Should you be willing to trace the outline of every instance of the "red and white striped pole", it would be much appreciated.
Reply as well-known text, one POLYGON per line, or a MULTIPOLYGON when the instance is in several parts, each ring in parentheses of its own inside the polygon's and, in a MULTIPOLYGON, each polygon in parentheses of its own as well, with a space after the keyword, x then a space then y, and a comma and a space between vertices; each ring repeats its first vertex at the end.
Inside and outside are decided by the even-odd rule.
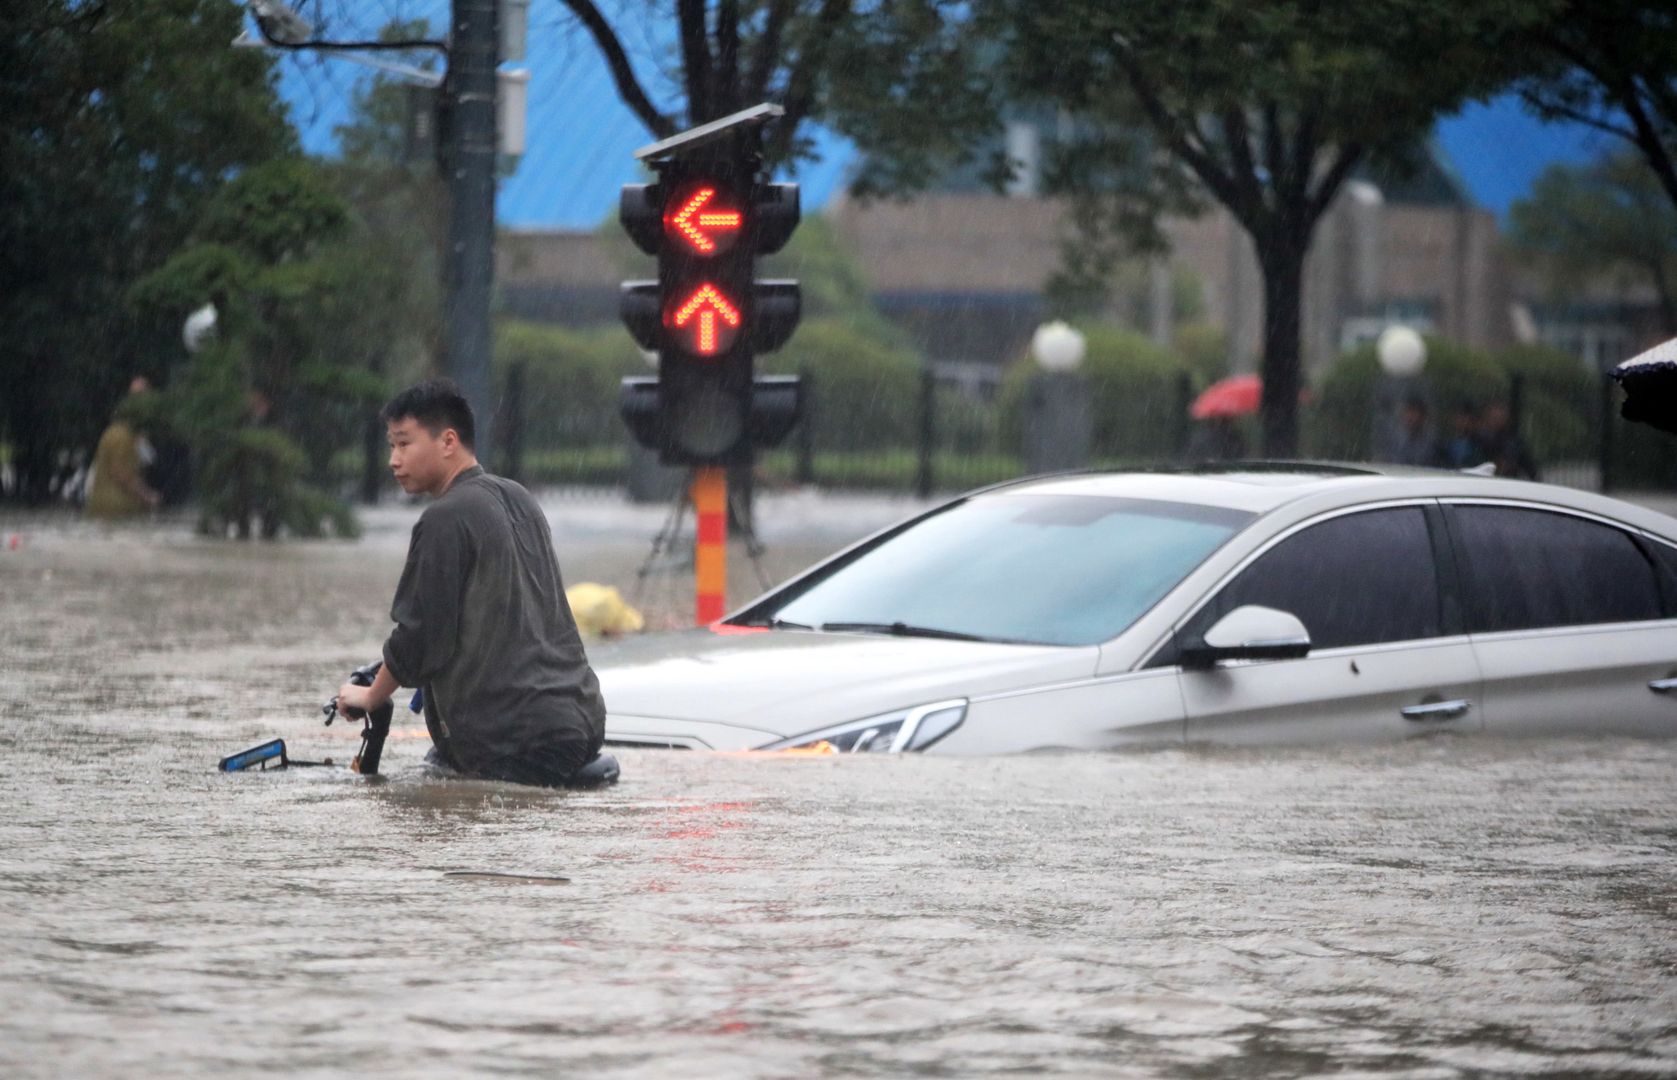
POLYGON ((696 623, 701 626, 708 625, 724 617, 726 604, 727 476, 726 468, 709 466, 693 468, 690 492, 696 515, 695 578, 696 592, 696 623))

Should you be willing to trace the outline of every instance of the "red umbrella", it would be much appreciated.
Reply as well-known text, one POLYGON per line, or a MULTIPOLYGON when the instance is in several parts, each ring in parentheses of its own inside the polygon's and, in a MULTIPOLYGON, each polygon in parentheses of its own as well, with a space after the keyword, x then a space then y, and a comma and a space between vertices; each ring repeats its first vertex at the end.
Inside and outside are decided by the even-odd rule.
POLYGON ((1196 398, 1190 407, 1190 417, 1197 420, 1246 416, 1257 412, 1261 404, 1262 386, 1260 378, 1253 373, 1226 377, 1211 385, 1196 398))

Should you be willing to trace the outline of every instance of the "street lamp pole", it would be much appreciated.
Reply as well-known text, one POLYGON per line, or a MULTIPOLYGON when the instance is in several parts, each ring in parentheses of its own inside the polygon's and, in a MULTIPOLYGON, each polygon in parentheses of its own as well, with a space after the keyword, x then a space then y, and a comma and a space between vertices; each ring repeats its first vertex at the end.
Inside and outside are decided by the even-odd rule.
POLYGON ((451 197, 448 246, 445 259, 445 366, 472 405, 477 419, 477 456, 488 460, 495 412, 490 375, 491 340, 489 314, 494 258, 495 173, 497 157, 496 112, 498 31, 496 0, 454 0, 447 77, 444 87, 451 115, 448 126, 449 144, 445 160, 451 197))
MULTIPOLYGON (((446 73, 442 82, 443 115, 439 158, 450 192, 448 239, 443 261, 445 316, 443 368, 460 386, 477 416, 477 455, 488 459, 495 411, 490 376, 491 341, 489 311, 493 277, 499 51, 498 0, 451 0, 451 32, 447 40, 335 41, 315 39, 313 27, 282 0, 249 0, 261 38, 241 33, 234 46, 261 45, 290 50, 319 50, 351 57, 357 52, 432 49, 445 55, 446 73)), ((424 78, 425 72, 386 68, 404 76, 424 78)))

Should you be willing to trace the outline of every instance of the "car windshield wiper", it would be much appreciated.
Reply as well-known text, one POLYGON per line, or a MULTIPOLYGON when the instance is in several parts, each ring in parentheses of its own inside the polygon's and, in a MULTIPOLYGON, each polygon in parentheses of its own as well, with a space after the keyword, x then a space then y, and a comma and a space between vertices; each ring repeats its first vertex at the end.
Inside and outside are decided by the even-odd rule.
POLYGON ((756 627, 772 629, 813 630, 813 626, 774 617, 763 620, 756 620, 734 624, 747 627, 756 627))
POLYGON ((933 638, 969 641, 994 641, 995 639, 979 635, 944 629, 916 626, 898 621, 890 623, 858 622, 835 622, 822 624, 819 629, 825 632, 853 631, 890 634, 896 636, 933 638))

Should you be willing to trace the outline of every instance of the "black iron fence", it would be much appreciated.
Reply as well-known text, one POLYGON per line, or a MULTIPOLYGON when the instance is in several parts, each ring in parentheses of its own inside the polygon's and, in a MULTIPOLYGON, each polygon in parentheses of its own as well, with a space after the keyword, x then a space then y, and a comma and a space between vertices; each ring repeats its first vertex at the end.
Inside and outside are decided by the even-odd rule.
MULTIPOLYGON (((1000 383, 926 369, 915 386, 859 400, 856 394, 826 396, 818 382, 806 381, 804 416, 783 446, 762 453, 755 474, 759 487, 806 485, 921 495, 963 490, 1072 464, 1103 469, 1186 462, 1209 457, 1188 416, 1196 389, 1186 372, 1114 399, 1085 401, 1089 431, 1080 449, 1054 438, 1074 422, 1064 412, 1068 396, 1041 394, 1041 378, 1000 383)), ((1595 400, 1558 402, 1529 395, 1521 377, 1513 376, 1506 401, 1514 431, 1540 480, 1590 490, 1677 490, 1677 439, 1619 418, 1620 390, 1605 374, 1596 384, 1595 400), (1558 407, 1566 410, 1566 438, 1547 437, 1558 407)), ((544 406, 524 393, 517 368, 512 370, 498 421, 497 467, 536 486, 668 492, 676 481, 672 474, 649 484, 644 473, 657 467, 648 454, 633 453, 627 434, 615 417, 589 416, 586 423, 545 415, 533 424, 530 411, 544 406)), ((1324 436, 1307 399, 1304 405, 1305 457, 1343 457, 1324 436)), ((1255 447, 1256 420, 1248 417, 1230 429, 1255 447)), ((1220 456, 1239 456, 1226 444, 1216 444, 1220 456)), ((1440 416, 1438 437, 1444 439, 1449 418, 1440 416)))

